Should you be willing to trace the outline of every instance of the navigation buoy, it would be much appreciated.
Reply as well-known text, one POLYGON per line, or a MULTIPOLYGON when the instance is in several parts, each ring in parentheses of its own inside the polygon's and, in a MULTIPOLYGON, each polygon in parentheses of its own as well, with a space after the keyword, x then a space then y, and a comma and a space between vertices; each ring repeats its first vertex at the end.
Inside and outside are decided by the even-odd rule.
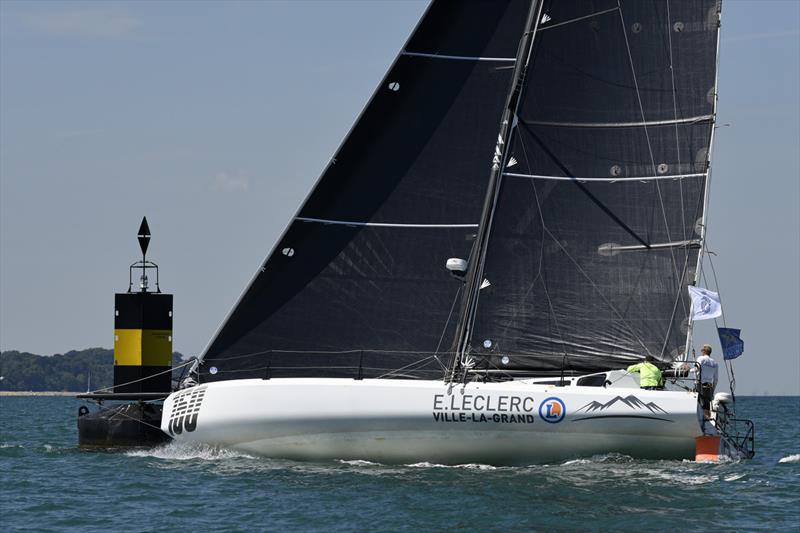
POLYGON ((147 219, 143 217, 137 235, 143 258, 129 266, 129 283, 127 292, 115 294, 113 388, 81 394, 78 398, 91 399, 97 402, 123 400, 136 403, 119 404, 91 413, 86 406, 81 406, 78 415, 79 442, 80 446, 142 446, 155 444, 170 440, 160 429, 162 406, 146 402, 161 400, 172 392, 172 340, 173 296, 160 291, 158 265, 146 259, 151 234, 147 219), (153 287, 149 274, 155 274, 155 282, 153 287))

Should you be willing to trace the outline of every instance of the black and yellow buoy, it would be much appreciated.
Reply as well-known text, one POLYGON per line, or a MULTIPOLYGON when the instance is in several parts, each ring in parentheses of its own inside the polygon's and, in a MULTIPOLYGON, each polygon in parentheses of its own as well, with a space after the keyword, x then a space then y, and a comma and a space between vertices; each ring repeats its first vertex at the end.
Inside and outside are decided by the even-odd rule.
POLYGON ((116 293, 115 298, 114 364, 114 393, 168 393, 171 389, 172 341, 172 313, 173 296, 161 292, 158 279, 158 265, 145 259, 150 237, 150 230, 145 216, 140 224, 138 238, 143 258, 129 266, 129 285, 127 293, 116 293), (147 274, 150 269, 156 272, 155 292, 149 291, 149 280, 147 274), (139 291, 133 292, 133 273, 138 269, 141 273, 139 279, 139 291))
POLYGON ((79 445, 106 447, 148 446, 171 440, 160 428, 162 409, 160 402, 172 392, 172 337, 173 295, 160 292, 158 266, 145 258, 150 238, 150 230, 145 216, 137 234, 143 258, 129 266, 129 284, 127 292, 115 294, 114 366, 112 390, 107 389, 81 394, 77 397, 99 402, 121 400, 133 403, 118 404, 93 412, 81 405, 78 415, 79 445), (150 289, 148 272, 155 273, 155 290, 150 289), (134 291, 134 272, 138 273, 138 290, 134 291))

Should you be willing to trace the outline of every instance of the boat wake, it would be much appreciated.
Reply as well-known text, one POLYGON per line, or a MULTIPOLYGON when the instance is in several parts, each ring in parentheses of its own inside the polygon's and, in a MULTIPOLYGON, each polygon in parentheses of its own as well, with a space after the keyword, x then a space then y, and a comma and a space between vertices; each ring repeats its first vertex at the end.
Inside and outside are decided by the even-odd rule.
POLYGON ((132 450, 124 453, 131 457, 148 457, 167 460, 176 460, 180 461, 189 460, 197 460, 212 461, 242 458, 251 459, 255 457, 243 453, 202 444, 170 442, 170 443, 155 448, 149 449, 132 450))
POLYGON ((799 463, 800 461, 800 454, 794 454, 782 458, 777 462, 779 463, 799 463))

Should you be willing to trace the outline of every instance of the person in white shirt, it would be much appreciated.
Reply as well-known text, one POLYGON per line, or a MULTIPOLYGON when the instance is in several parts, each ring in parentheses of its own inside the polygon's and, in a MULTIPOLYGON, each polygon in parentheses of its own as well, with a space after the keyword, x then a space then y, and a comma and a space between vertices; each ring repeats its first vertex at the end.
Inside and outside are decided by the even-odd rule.
POLYGON ((697 362, 700 366, 700 395, 704 412, 705 419, 710 419, 710 410, 711 402, 713 398, 718 379, 718 364, 710 355, 712 351, 712 347, 706 343, 701 350, 702 354, 697 358, 697 362))

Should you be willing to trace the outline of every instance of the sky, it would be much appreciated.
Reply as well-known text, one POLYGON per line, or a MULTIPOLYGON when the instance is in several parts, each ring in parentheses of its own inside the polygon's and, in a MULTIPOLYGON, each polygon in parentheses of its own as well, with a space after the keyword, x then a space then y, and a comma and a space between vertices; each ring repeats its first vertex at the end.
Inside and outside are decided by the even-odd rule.
MULTIPOLYGON (((147 257, 160 264, 162 290, 175 294, 174 349, 188 355, 199 355, 326 165, 428 4, 424 1, 168 2, 21 2, 0 0, 0 349, 49 354, 113 344, 113 293, 127 290, 128 265, 140 257, 135 233, 144 214, 153 234, 147 257)), ((747 351, 735 363, 738 394, 800 394, 800 1, 726 0, 723 4, 718 119, 709 210, 708 241, 720 287, 727 326, 741 328, 747 351)), ((695 328, 696 343, 718 344, 713 323, 706 321, 695 328)))

